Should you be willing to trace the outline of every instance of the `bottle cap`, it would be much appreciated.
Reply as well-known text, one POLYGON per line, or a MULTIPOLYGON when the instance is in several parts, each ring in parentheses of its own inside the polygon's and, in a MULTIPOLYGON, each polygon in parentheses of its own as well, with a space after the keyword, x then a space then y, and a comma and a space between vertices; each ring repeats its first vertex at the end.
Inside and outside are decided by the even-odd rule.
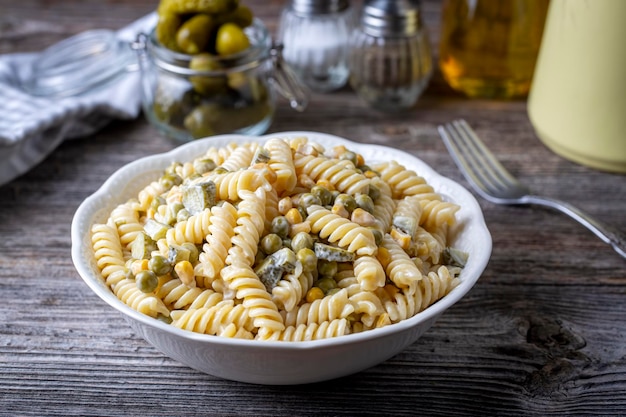
POLYGON ((335 13, 343 11, 349 7, 349 0, 292 0, 291 4, 291 8, 294 13, 300 15, 319 15, 335 13))
POLYGON ((415 34, 421 29, 420 0, 367 0, 364 5, 361 20, 363 30, 368 34, 372 36, 409 36, 415 34))

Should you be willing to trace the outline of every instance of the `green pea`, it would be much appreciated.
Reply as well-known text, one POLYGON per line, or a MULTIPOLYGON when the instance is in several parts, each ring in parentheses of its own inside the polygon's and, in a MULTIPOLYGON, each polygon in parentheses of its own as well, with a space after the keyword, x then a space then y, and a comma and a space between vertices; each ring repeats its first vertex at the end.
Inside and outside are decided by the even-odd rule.
POLYGON ((358 206, 356 201, 355 198, 347 194, 342 193, 337 196, 335 200, 334 204, 340 204, 344 206, 349 213, 352 213, 358 206))
POLYGON ((288 236, 290 225, 287 219, 283 216, 276 216, 272 221, 271 228, 271 232, 276 234, 284 239, 288 236))
POLYGON ((171 272, 172 266, 170 262, 164 256, 158 255, 154 255, 149 261, 149 269, 153 272, 158 276, 162 276, 167 274, 171 272))
POLYGON ((298 260, 302 264, 304 271, 311 272, 315 270, 317 266, 317 257, 312 249, 308 248, 303 248, 298 251, 296 255, 298 260))
POLYGON ((329 290, 324 295, 331 296, 337 293, 342 290, 339 288, 333 288, 329 290))
POLYGON ((319 288, 326 294, 331 290, 338 287, 334 279, 329 277, 325 277, 315 281, 317 282, 313 285, 319 288))
POLYGON ((384 236, 382 231, 379 229, 372 227, 369 228, 374 236, 376 245, 379 246, 381 245, 382 241, 384 236))
POLYGON ((318 274, 324 277, 334 277, 338 270, 338 266, 336 261, 330 261, 319 259, 317 264, 318 274))
POLYGON ((370 184, 369 187, 368 194, 370 198, 374 201, 375 201, 379 198, 381 193, 379 188, 376 186, 372 184, 370 184))
POLYGON ((152 271, 148 270, 144 270, 137 273, 135 280, 136 280, 136 285, 139 290, 144 293, 148 293, 152 292, 157 288, 158 284, 158 278, 156 274, 152 271))
POLYGON ((299 201, 299 206, 305 208, 309 207, 313 205, 322 205, 322 201, 321 200, 318 196, 311 193, 305 193, 300 196, 299 201))
POLYGON ((319 198, 321 202, 322 203, 320 204, 325 206, 331 204, 332 200, 332 194, 327 188, 317 185, 313 187, 312 187, 310 191, 311 193, 319 198))
POLYGON ((355 199, 357 206, 370 213, 374 213, 374 203, 372 199, 369 195, 365 194, 358 194, 355 198, 355 199))
POLYGON ((270 233, 262 238, 261 243, 261 248, 266 255, 269 255, 281 249, 283 245, 283 241, 279 235, 274 233, 270 233))
POLYGON ((292 238, 291 245, 293 251, 297 253, 300 250, 304 248, 313 249, 313 239, 308 233, 304 232, 299 232, 292 238))

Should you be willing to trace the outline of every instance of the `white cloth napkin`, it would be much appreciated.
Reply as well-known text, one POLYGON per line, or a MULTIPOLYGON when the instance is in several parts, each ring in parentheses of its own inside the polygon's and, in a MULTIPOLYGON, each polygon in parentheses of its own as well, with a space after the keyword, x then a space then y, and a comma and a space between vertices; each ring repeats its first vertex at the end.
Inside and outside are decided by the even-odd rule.
MULTIPOLYGON (((114 119, 132 119, 139 115, 141 105, 140 74, 137 70, 124 72, 105 85, 75 96, 50 98, 33 96, 25 91, 16 80, 16 73, 22 79, 27 78, 31 69, 31 64, 38 59, 39 53, 9 54, 0 56, 0 186, 25 173, 51 153, 64 139, 82 137, 92 134, 114 119)), ((156 22, 156 13, 151 13, 116 32, 116 37, 127 43, 134 41, 138 33, 148 33, 156 22)))

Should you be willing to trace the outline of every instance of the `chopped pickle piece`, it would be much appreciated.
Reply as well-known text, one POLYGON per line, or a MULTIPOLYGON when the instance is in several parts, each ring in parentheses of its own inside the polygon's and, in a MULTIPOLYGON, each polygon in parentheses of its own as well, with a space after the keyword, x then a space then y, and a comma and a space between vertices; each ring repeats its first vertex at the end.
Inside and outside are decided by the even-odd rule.
POLYGON ((260 163, 266 163, 270 161, 270 153, 266 149, 262 147, 258 147, 253 158, 253 164, 260 163))
POLYGON ((289 273, 295 270, 297 259, 295 254, 290 248, 283 248, 268 256, 255 270, 255 272, 263 283, 268 291, 269 293, 275 286, 282 277, 284 273, 289 273))
POLYGON ((173 266, 179 262, 185 261, 189 261, 191 253, 190 250, 182 246, 172 244, 169 248, 168 256, 168 260, 173 266))
POLYGON ((460 267, 465 267, 468 259, 469 255, 468 253, 451 247, 446 247, 443 252, 443 263, 449 265, 460 267))
POLYGON ((131 246, 131 254, 133 258, 138 260, 145 259, 149 259, 152 251, 156 249, 156 244, 154 240, 149 236, 145 233, 139 233, 133 242, 131 246))
POLYGON ((400 231, 410 236, 414 236, 418 226, 416 219, 411 217, 398 215, 393 217, 392 224, 400 231))
POLYGON ((344 249, 332 246, 324 243, 316 242, 314 245, 315 254, 319 260, 320 259, 328 261, 347 262, 352 262, 355 258, 355 254, 344 249))
POLYGON ((182 202, 184 206, 191 215, 199 213, 205 209, 213 207, 216 203, 216 187, 215 183, 211 181, 201 183, 185 187, 183 194, 182 202))
POLYGON ((171 228, 171 226, 160 222, 153 219, 148 219, 144 227, 145 232, 152 240, 157 241, 165 237, 167 232, 167 230, 171 228))

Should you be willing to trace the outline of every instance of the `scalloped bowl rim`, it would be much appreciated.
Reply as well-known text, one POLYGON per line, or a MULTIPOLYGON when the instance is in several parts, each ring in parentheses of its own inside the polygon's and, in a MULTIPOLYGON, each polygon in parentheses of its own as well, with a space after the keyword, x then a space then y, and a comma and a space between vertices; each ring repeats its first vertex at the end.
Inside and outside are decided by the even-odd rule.
MULTIPOLYGON (((83 280, 101 299, 124 315, 144 325, 155 328, 180 338, 220 345, 248 347, 260 350, 312 350, 339 345, 358 344, 365 340, 370 340, 401 332, 438 316, 466 295, 476 282, 486 267, 491 254, 492 241, 479 205, 471 193, 459 184, 439 174, 432 168, 415 156, 400 150, 380 145, 362 144, 329 134, 309 131, 289 131, 267 134, 262 136, 220 135, 197 140, 177 147, 171 151, 141 158, 122 167, 112 174, 97 191, 83 201, 76 211, 71 225, 72 259, 76 269, 83 280), (359 152, 381 154, 400 163, 410 170, 414 170, 439 192, 443 189, 455 192, 452 200, 461 204, 461 209, 457 214, 466 227, 479 239, 477 246, 472 246, 470 257, 461 275, 461 283, 448 294, 434 304, 412 317, 394 324, 364 332, 320 340, 295 342, 249 340, 219 337, 182 330, 136 311, 120 301, 105 284, 94 267, 93 252, 86 237, 90 235, 90 227, 103 211, 109 213, 114 206, 125 201, 137 193, 111 199, 113 193, 118 194, 113 188, 119 183, 143 173, 154 172, 153 180, 159 177, 155 174, 174 161, 187 161, 202 154, 211 146, 223 146, 232 142, 241 143, 256 141, 263 142, 272 137, 291 137, 307 136, 309 140, 320 143, 324 146, 343 144, 350 149, 359 152)), ((146 186, 146 182, 135 185, 135 192, 146 186)), ((373 159, 366 156, 366 161, 373 159)))

